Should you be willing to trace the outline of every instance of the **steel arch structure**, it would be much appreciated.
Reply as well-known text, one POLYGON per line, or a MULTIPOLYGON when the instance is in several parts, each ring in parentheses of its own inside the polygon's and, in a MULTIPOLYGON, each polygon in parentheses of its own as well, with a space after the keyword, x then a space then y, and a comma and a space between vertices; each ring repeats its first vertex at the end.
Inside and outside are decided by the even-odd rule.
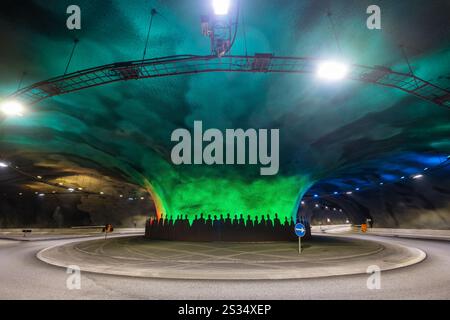
MULTIPOLYGON (((17 99, 31 105, 52 97, 93 87, 120 81, 134 80, 169 76, 216 72, 274 73, 311 74, 316 72, 317 66, 322 60, 316 58, 296 57, 278 57, 271 54, 256 54, 252 56, 231 55, 222 57, 212 56, 182 55, 172 56, 136 61, 120 62, 87 69, 39 82, 13 93, 9 98, 17 99)), ((450 108, 450 90, 442 88, 411 74, 396 72, 387 67, 377 66, 372 67, 356 64, 351 66, 348 79, 399 89, 405 92, 446 108, 450 108)))

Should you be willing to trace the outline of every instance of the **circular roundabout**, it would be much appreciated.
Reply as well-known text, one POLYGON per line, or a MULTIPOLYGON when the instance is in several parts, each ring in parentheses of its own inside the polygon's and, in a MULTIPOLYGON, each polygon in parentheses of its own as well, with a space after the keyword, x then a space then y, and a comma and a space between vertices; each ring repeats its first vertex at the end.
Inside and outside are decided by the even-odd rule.
POLYGON ((61 267, 77 266, 84 272, 88 272, 121 276, 174 279, 221 280, 303 279, 367 273, 369 268, 375 266, 383 271, 409 266, 421 262, 426 258, 426 254, 418 249, 390 243, 381 240, 374 241, 362 240, 357 237, 331 236, 316 236, 303 244, 302 254, 298 254, 298 244, 294 242, 276 242, 254 243, 150 241, 142 237, 118 237, 107 239, 74 242, 44 249, 37 254, 39 259, 49 264, 61 267))

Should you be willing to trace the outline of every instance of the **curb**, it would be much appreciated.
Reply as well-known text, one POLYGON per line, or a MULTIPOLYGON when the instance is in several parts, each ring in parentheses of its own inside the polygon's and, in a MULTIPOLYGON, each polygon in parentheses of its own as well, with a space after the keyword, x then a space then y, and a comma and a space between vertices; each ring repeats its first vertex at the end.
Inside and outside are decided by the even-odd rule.
MULTIPOLYGON (((310 266, 304 261, 296 266, 283 266, 282 271, 277 273, 272 268, 265 270, 260 268, 256 270, 250 264, 243 269, 222 271, 215 268, 192 270, 185 269, 179 270, 164 269, 160 267, 152 267, 132 266, 132 268, 121 265, 105 265, 101 259, 97 264, 88 262, 84 267, 79 261, 78 264, 83 272, 141 278, 164 279, 191 280, 221 280, 225 281, 236 280, 281 280, 304 279, 344 276, 367 274, 367 267, 371 265, 380 265, 381 271, 387 271, 407 267, 421 262, 426 259, 426 253, 419 249, 397 244, 389 244, 378 241, 372 241, 387 247, 390 252, 391 256, 383 256, 377 258, 377 253, 371 254, 374 256, 371 261, 369 254, 367 262, 351 261, 348 257, 347 259, 324 261, 311 261, 316 265, 310 266), (399 256, 404 255, 403 260, 396 262, 385 262, 399 256)), ((45 253, 55 248, 64 246, 57 245, 42 250, 36 254, 38 259, 48 264, 60 267, 66 268, 70 265, 77 265, 77 262, 66 262, 49 256, 45 253)), ((115 258, 107 256, 113 260, 115 258)), ((73 247, 67 250, 74 249, 73 247)))

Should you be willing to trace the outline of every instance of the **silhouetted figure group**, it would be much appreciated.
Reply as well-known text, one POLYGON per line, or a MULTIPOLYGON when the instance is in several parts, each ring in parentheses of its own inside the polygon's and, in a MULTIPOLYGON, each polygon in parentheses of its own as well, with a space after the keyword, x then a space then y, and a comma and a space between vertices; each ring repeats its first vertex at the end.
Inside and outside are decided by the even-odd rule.
MULTIPOLYGON (((245 219, 243 215, 231 217, 229 213, 224 217, 223 215, 205 216, 201 214, 196 216, 191 225, 186 215, 177 217, 177 219, 161 217, 160 219, 152 218, 147 221, 146 228, 146 237, 151 239, 160 240, 199 241, 234 241, 241 242, 264 241, 294 241, 298 239, 294 232, 294 222, 286 218, 283 222, 279 219, 277 213, 272 221, 269 215, 265 216, 257 217, 253 221, 249 214, 245 219)), ((310 225, 305 219, 300 218, 298 222, 302 222, 305 226, 307 230, 306 238, 310 236, 310 225)))

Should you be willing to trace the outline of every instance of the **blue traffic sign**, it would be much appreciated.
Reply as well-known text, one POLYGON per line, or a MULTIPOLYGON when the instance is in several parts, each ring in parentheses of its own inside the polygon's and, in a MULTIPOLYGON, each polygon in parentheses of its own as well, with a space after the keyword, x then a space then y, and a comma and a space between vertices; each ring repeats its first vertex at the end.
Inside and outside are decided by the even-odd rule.
POLYGON ((306 229, 304 225, 301 223, 297 223, 295 226, 295 234, 299 237, 304 237, 306 233, 306 229))

